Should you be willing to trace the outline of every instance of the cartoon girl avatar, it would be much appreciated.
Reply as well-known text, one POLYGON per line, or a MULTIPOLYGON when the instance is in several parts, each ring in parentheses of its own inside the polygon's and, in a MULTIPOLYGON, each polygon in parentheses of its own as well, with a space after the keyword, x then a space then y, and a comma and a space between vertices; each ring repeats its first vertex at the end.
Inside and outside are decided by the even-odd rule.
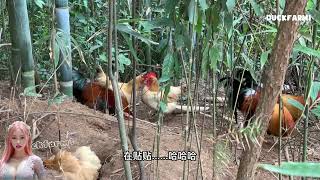
POLYGON ((0 161, 0 180, 34 180, 36 179, 41 180, 45 180, 46 174, 41 158, 37 156, 32 153, 31 145, 31 141, 30 128, 25 122, 21 121, 16 121, 9 126, 7 136, 5 140, 5 148, 2 157, 0 161))

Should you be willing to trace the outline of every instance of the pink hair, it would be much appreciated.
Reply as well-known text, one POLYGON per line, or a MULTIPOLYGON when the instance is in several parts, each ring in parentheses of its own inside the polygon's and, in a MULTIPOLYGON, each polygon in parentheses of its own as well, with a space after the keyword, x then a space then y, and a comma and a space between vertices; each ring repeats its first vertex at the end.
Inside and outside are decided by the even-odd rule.
POLYGON ((5 140, 5 147, 0 163, 0 167, 1 167, 10 159, 14 152, 14 149, 11 142, 12 137, 14 132, 19 129, 25 135, 27 142, 27 143, 24 149, 27 155, 32 155, 31 141, 30 132, 30 128, 27 124, 22 121, 16 121, 9 126, 7 136, 5 140))

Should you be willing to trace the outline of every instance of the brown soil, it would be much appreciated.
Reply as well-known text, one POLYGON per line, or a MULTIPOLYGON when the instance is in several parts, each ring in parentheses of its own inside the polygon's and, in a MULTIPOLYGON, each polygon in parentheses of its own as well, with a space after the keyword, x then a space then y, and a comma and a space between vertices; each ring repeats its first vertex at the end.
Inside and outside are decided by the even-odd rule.
MULTIPOLYGON (((48 100, 30 98, 26 99, 22 96, 13 100, 8 83, 0 83, 0 144, 2 152, 4 145, 4 138, 7 126, 13 121, 18 120, 27 120, 27 124, 32 124, 32 121, 37 120, 37 127, 41 133, 34 141, 42 142, 46 140, 49 141, 57 141, 59 137, 59 127, 58 122, 60 122, 61 141, 66 140, 67 136, 73 139, 74 144, 63 148, 73 152, 78 146, 90 146, 93 151, 97 154, 103 164, 99 174, 100 179, 125 179, 122 160, 123 159, 119 134, 118 123, 116 118, 96 111, 76 102, 66 101, 59 105, 48 105, 48 100)), ((184 166, 188 173, 188 179, 195 179, 198 173, 198 179, 201 179, 201 174, 197 164, 201 162, 202 175, 203 179, 212 179, 214 169, 217 173, 218 179, 235 179, 238 167, 235 162, 235 150, 236 141, 228 136, 225 136, 228 141, 219 141, 221 146, 214 151, 214 145, 215 141, 212 135, 212 118, 200 114, 196 114, 196 123, 198 137, 201 138, 201 161, 199 161, 199 152, 195 161, 171 161, 167 160, 151 161, 144 161, 146 169, 147 179, 156 179, 157 174, 162 180, 173 179, 182 179, 184 166), (213 168, 213 157, 220 157, 215 159, 217 165, 213 168), (214 152, 216 156, 212 156, 214 152), (222 146, 225 144, 229 146, 222 146)), ((159 152, 160 157, 167 156, 168 151, 183 151, 185 146, 184 130, 186 122, 187 114, 165 115, 163 125, 161 128, 159 152)), ((148 121, 155 120, 155 117, 151 117, 150 109, 140 102, 138 106, 137 117, 140 119, 137 123, 137 140, 142 151, 153 151, 157 134, 157 124, 148 121)), ((269 143, 264 143, 261 155, 260 162, 267 163, 276 164, 278 159, 278 146, 271 148, 273 139, 269 135, 267 139, 269 143)), ((320 161, 319 130, 313 126, 308 154, 309 161, 320 161)), ((220 111, 217 115, 217 132, 220 138, 227 133, 229 124, 220 111)), ((295 148, 301 142, 301 134, 284 141, 283 143, 289 142, 293 148, 297 158, 298 152, 295 148)), ((277 176, 263 170, 257 170, 256 179, 277 179, 277 176)), ((51 156, 51 150, 47 148, 41 149, 34 149, 34 153, 44 159, 51 156)), ((197 146, 195 133, 192 127, 191 140, 191 146, 190 151, 197 151, 197 146)), ((138 170, 137 162, 131 160, 131 166, 134 178, 138 179, 138 170)), ((50 178, 59 180, 57 172, 49 170, 50 178)), ((239 159, 242 149, 242 145, 237 145, 237 158, 239 159)), ((126 121, 127 134, 132 121, 126 121)), ((131 152, 133 146, 129 145, 131 152)), ((284 155, 282 155, 283 161, 285 161, 284 155)))

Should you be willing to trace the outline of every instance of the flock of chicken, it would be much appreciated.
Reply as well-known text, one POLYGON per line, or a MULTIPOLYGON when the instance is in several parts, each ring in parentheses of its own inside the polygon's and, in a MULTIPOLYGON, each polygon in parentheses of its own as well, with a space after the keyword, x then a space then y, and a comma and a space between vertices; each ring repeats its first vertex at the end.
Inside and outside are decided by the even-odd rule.
MULTIPOLYGON (((74 70, 73 74, 74 90, 74 94, 77 100, 91 108, 95 108, 102 111, 108 109, 111 114, 115 114, 115 100, 112 86, 108 77, 99 66, 95 80, 93 81, 86 79, 78 72, 74 70)), ((237 108, 246 118, 243 126, 247 126, 254 115, 260 98, 261 88, 253 79, 249 71, 241 70, 236 73, 237 78, 225 77, 219 80, 221 81, 227 80, 228 82, 225 87, 228 85, 232 87, 233 93, 229 97, 232 109, 237 108), (243 75, 242 81, 238 78, 243 75)), ((184 112, 188 111, 188 106, 182 106, 178 104, 178 100, 182 94, 186 92, 187 89, 185 85, 179 86, 177 87, 171 86, 167 96, 164 95, 164 90, 160 90, 160 88, 156 73, 152 72, 144 73, 136 77, 136 90, 143 87, 141 98, 143 103, 155 110, 159 110, 160 101, 165 97, 166 107, 163 111, 166 114, 172 113, 177 111, 184 112)), ((294 128, 297 121, 302 116, 302 110, 292 104, 289 99, 292 99, 305 106, 305 100, 303 96, 299 96, 287 94, 282 94, 281 98, 283 103, 282 114, 282 136, 286 136, 290 134, 294 128)), ((131 114, 133 83, 133 79, 127 83, 118 82, 118 86, 120 90, 123 109, 127 117, 131 114)), ((276 136, 280 136, 280 120, 279 115, 280 111, 279 101, 274 107, 267 133, 276 136)), ((209 107, 195 107, 195 111, 204 111, 209 109, 209 107)), ((237 124, 237 111, 235 111, 236 122, 237 124)), ((320 91, 317 98, 320 98, 320 91)))
MULTIPOLYGON (((49 159, 45 160, 44 163, 47 168, 56 170, 63 174, 66 179, 75 180, 87 180, 96 179, 98 175, 98 171, 101 166, 100 161, 96 154, 88 147, 84 146, 77 149, 75 153, 71 153, 63 150, 49 159)), ((74 95, 78 101, 92 108, 103 111, 107 110, 111 113, 115 113, 115 99, 112 85, 109 79, 100 67, 94 81, 85 78, 76 70, 73 71, 74 95)), ((232 93, 227 95, 232 109, 238 109, 245 117, 244 126, 248 126, 250 120, 255 114, 256 108, 259 102, 261 93, 261 87, 253 79, 250 72, 241 70, 236 73, 236 78, 226 77, 220 79, 220 82, 227 80, 225 88, 230 85, 232 93)), ((150 72, 137 75, 135 85, 137 90, 142 87, 142 101, 154 110, 158 110, 160 102, 165 97, 165 101, 167 105, 164 111, 166 114, 175 112, 178 109, 184 111, 188 110, 188 106, 182 106, 177 103, 180 96, 187 90, 185 85, 176 87, 171 86, 167 96, 164 95, 164 91, 160 90, 159 84, 157 76, 154 72, 150 72)), ((302 115, 303 110, 293 105, 289 99, 293 99, 305 106, 306 102, 303 96, 299 96, 287 94, 282 94, 281 99, 283 103, 282 112, 281 136, 289 136, 292 131, 295 127, 296 123, 302 115)), ((120 91, 123 109, 127 116, 131 114, 133 84, 133 80, 126 83, 117 83, 120 91)), ((280 136, 280 120, 279 116, 280 110, 278 99, 278 103, 274 106, 267 133, 276 136, 280 136)), ((197 111, 204 111, 208 108, 200 107, 196 107, 197 111)), ((317 96, 313 101, 318 101, 320 97, 320 91, 317 96)), ((235 111, 236 124, 237 122, 237 111, 235 111)), ((311 97, 308 101, 312 101, 311 97)))
MULTIPOLYGON (((112 86, 110 81, 107 75, 103 71, 99 66, 95 80, 91 81, 85 78, 77 71, 73 70, 74 95, 77 100, 83 104, 87 105, 88 107, 98 109, 96 110, 104 111, 108 110, 110 114, 115 114, 115 99, 112 86)), ((141 95, 142 102, 154 110, 159 110, 159 105, 161 100, 166 102, 166 108, 162 109, 164 114, 168 114, 179 111, 188 111, 188 106, 179 105, 178 101, 182 94, 186 92, 186 85, 178 86, 171 86, 166 97, 164 90, 160 90, 160 88, 156 73, 152 72, 147 72, 149 73, 144 73, 137 76, 135 82, 135 89, 137 90, 143 87, 141 95)), ((118 86, 120 90, 121 100, 126 117, 127 116, 132 114, 131 109, 132 105, 133 79, 126 83, 120 82, 119 81, 118 86)), ((196 110, 201 111, 208 109, 203 107, 197 107, 196 110)))

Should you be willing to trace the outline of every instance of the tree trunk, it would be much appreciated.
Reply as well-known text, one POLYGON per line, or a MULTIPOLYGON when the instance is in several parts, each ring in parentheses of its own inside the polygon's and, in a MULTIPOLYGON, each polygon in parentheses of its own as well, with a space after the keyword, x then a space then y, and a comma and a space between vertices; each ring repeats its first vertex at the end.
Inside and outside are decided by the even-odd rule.
MULTIPOLYGON (((270 119, 272 112, 281 90, 281 87, 284 81, 285 73, 287 69, 289 57, 292 50, 293 45, 295 41, 299 24, 299 21, 281 21, 277 35, 268 64, 266 65, 262 75, 262 82, 264 86, 261 92, 261 99, 258 105, 256 113, 257 120, 261 122, 261 134, 257 138, 260 144, 262 145, 264 138, 265 133, 268 127, 270 119)), ((256 168, 256 164, 259 158, 261 150, 261 146, 260 146, 249 139, 249 144, 250 148, 247 147, 244 151, 242 155, 240 164, 237 176, 237 180, 253 180, 256 168)), ((286 1, 285 9, 283 15, 303 15, 307 0, 297 0, 295 1, 286 1)))
POLYGON ((65 47, 58 47, 61 48, 59 57, 58 71, 58 75, 60 87, 60 92, 61 92, 66 95, 72 97, 73 95, 73 91, 72 70, 71 49, 70 27, 69 19, 69 15, 68 0, 56 0, 55 3, 56 8, 55 9, 56 16, 57 22, 57 28, 62 31, 64 40, 66 44, 65 43, 65 47))

